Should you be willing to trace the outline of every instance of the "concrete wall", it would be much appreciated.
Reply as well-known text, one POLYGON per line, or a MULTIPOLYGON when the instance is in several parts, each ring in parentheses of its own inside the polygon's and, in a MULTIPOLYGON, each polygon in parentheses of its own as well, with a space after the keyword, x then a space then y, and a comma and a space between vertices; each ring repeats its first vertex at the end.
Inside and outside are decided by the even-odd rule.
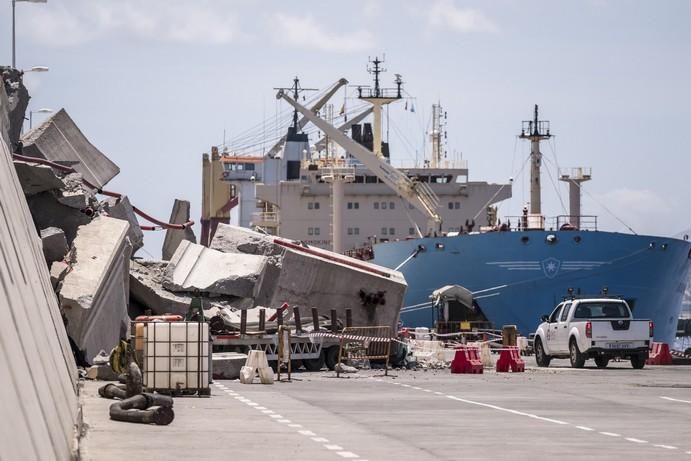
MULTIPOLYGON (((11 154, 5 138, 0 138, 0 416, 0 460, 64 460, 73 458, 74 439, 78 408, 76 383, 77 379, 76 369, 40 245, 40 241, 32 220, 12 163, 11 154)), ((6 111, 6 107, 0 106, 0 115, 6 111)))

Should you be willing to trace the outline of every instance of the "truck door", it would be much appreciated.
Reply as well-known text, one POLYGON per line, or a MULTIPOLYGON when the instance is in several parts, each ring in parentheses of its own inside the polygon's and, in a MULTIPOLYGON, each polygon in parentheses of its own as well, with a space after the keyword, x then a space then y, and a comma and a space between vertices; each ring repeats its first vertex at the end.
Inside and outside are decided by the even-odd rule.
POLYGON ((556 346, 559 352, 568 352, 569 329, 569 325, 568 320, 572 304, 571 302, 565 302, 557 325, 556 342, 556 346))
POLYGON ((563 305, 563 303, 558 305, 550 315, 548 320, 548 324, 546 328, 545 336, 546 346, 550 354, 558 351, 557 344, 557 329, 563 305))

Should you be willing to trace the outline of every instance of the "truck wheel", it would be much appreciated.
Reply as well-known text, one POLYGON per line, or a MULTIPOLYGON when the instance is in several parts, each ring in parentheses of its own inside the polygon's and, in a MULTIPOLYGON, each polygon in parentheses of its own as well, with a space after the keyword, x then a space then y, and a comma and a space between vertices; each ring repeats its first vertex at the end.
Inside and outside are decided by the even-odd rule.
POLYGON ((329 370, 333 371, 338 360, 339 346, 332 346, 327 348, 325 354, 325 364, 329 370))
POLYGON ((319 357, 312 359, 303 359, 303 365, 308 371, 313 372, 320 371, 324 367, 325 359, 324 354, 325 356, 325 351, 321 351, 319 357))
POLYGON ((636 369, 643 369, 645 365, 646 361, 646 357, 645 354, 641 354, 643 355, 635 355, 631 357, 631 363, 633 368, 636 369))
POLYGON ((586 359, 582 353, 579 350, 576 340, 572 338, 569 345, 569 350, 570 354, 569 354, 571 366, 574 368, 583 368, 586 359))
POLYGON ((540 339, 536 337, 535 342, 535 352, 536 362, 539 367, 548 367, 552 358, 546 354, 543 346, 540 339))
POLYGON ((595 358, 596 367, 601 368, 606 368, 608 364, 610 359, 607 357, 603 356, 599 356, 595 358))

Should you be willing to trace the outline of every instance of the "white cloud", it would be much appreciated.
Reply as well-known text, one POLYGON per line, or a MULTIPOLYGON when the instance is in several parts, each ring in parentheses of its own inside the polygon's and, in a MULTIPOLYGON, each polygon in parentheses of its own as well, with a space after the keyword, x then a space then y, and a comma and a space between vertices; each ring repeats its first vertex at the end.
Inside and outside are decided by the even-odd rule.
POLYGON ((328 31, 311 16, 297 16, 281 13, 275 13, 272 18, 275 29, 275 39, 280 43, 299 48, 315 49, 332 52, 356 52, 371 48, 373 39, 371 34, 364 29, 343 33, 328 31))
POLYGON ((74 0, 66 4, 62 3, 29 6, 26 12, 23 25, 18 27, 18 32, 24 37, 47 46, 65 47, 87 42, 111 35, 165 42, 207 44, 215 45, 228 43, 237 37, 238 22, 234 13, 225 8, 220 2, 198 1, 182 1, 148 0, 144 2, 132 0, 121 0, 114 2, 87 0, 74 0))
POLYGON ((437 27, 443 27, 455 31, 463 33, 480 32, 498 32, 499 28, 497 24, 480 11, 472 8, 462 8, 456 7, 453 0, 437 0, 432 5, 427 12, 428 23, 432 26, 437 27))

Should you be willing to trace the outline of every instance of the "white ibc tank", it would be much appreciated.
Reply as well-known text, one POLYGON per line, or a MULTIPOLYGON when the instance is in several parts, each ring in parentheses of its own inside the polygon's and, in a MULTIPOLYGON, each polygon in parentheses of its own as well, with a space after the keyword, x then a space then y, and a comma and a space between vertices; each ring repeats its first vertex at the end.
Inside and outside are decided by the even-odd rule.
POLYGON ((195 322, 152 322, 145 325, 143 338, 144 348, 144 367, 143 374, 145 387, 149 390, 188 390, 209 389, 209 343, 208 324, 195 322))

